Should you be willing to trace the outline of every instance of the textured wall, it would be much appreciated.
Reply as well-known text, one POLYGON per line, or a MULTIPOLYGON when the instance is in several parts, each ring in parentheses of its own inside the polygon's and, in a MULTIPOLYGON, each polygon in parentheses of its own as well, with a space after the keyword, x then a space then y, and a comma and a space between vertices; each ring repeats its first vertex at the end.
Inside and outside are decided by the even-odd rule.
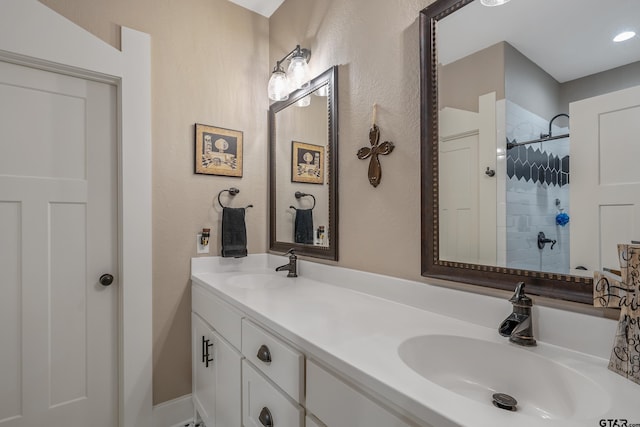
POLYGON ((339 65, 339 86, 340 144, 339 152, 340 242, 340 265, 347 267, 412 279, 420 279, 420 201, 419 34, 418 16, 420 10, 430 4, 431 0, 405 0, 401 2, 381 0, 286 0, 269 20, 270 58, 271 65, 298 44, 313 50, 309 65, 314 76, 334 65, 339 65), (372 106, 378 104, 377 124, 381 129, 381 141, 389 140, 396 144, 395 152, 381 157, 383 182, 376 188, 370 186, 367 177, 368 161, 357 160, 357 149, 368 145, 368 131, 371 125, 372 106))
POLYGON ((190 308, 190 258, 195 255, 196 231, 209 225, 213 232, 211 254, 219 255, 220 208, 212 204, 220 189, 236 186, 242 190, 232 205, 255 204, 247 213, 249 251, 254 253, 266 251, 266 179, 267 135, 268 23, 267 19, 224 0, 41 0, 45 4, 114 46, 119 47, 119 25, 127 26, 150 34, 152 47, 153 229, 153 284, 154 404, 191 393, 190 308), (244 175, 242 179, 194 174, 194 126, 196 122, 244 131, 244 175))

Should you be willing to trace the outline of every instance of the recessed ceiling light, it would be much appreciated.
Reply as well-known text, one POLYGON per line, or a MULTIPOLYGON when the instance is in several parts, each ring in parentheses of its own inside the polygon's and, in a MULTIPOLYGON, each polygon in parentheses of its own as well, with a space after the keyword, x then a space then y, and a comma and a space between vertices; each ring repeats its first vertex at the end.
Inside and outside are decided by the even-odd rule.
POLYGON ((480 0, 481 4, 485 6, 491 7, 498 6, 502 5, 506 3, 511 0, 480 0))
POLYGON ((631 39, 637 34, 633 31, 624 31, 615 36, 613 39, 614 42, 622 42, 631 39))

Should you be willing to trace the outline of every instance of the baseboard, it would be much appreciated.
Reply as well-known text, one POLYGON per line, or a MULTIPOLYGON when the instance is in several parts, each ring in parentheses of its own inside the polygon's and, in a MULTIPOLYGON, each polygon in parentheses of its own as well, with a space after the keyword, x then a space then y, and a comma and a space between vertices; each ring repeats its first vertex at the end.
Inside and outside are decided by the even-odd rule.
POLYGON ((191 394, 189 394, 160 404, 153 407, 153 427, 183 427, 193 422, 194 410, 191 394))

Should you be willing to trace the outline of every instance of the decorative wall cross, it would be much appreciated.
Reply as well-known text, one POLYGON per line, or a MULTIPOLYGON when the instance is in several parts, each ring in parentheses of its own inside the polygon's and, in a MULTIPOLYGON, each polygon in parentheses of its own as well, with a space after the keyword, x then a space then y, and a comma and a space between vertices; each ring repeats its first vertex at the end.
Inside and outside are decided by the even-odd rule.
POLYGON ((599 272, 594 273, 594 306, 620 308, 621 314, 608 368, 613 371, 635 382, 640 384, 640 245, 618 244, 618 252, 621 270, 620 275, 620 281, 599 272))
POLYGON ((369 131, 369 140, 371 147, 364 147, 359 149, 357 153, 357 157, 362 160, 366 159, 370 157, 370 161, 368 171, 368 178, 371 185, 377 187, 381 180, 381 165, 378 156, 390 154, 394 148, 393 142, 386 141, 379 145, 380 131, 375 123, 376 119, 377 104, 374 104, 373 109, 373 114, 372 127, 369 131))

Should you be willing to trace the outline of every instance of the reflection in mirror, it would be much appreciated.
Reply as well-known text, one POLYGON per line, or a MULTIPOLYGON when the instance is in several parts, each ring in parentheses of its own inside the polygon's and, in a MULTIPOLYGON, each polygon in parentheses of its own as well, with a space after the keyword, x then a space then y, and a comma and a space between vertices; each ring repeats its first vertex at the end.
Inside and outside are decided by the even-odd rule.
POLYGON ((277 251, 285 251, 295 246, 297 254, 313 256, 329 259, 337 259, 337 184, 336 175, 337 159, 335 155, 337 151, 337 115, 336 98, 337 68, 333 67, 311 81, 311 87, 293 92, 287 101, 275 102, 270 109, 270 248, 277 251))
POLYGON ((640 154, 637 144, 629 144, 640 133, 640 41, 638 37, 614 44, 613 37, 622 30, 640 29, 640 3, 628 1, 613 4, 594 0, 538 1, 513 1, 496 8, 483 7, 479 1, 438 0, 422 12, 423 156, 423 198, 438 207, 423 206, 423 274, 507 288, 522 276, 538 294, 589 303, 590 279, 594 270, 618 266, 616 244, 638 239, 640 168, 634 167, 633 153, 640 154))

